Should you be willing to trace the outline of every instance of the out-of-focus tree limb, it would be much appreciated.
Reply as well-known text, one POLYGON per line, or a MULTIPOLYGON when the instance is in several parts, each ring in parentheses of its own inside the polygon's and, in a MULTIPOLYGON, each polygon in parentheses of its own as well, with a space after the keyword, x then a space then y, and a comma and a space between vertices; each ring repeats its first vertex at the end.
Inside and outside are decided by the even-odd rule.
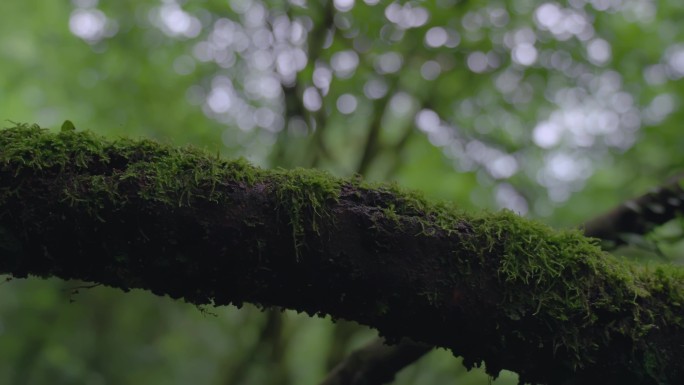
POLYGON ((379 338, 360 349, 354 351, 340 364, 331 371, 321 385, 385 384, 393 380, 396 373, 428 352, 432 347, 428 345, 403 339, 398 345, 387 345, 383 339, 379 338))
POLYGON ((682 186, 684 175, 680 174, 671 178, 664 184, 654 188, 647 193, 624 202, 608 212, 587 222, 584 227, 584 231, 587 236, 613 242, 618 245, 625 243, 624 234, 637 234, 642 235, 648 233, 654 228, 667 222, 684 213, 684 190, 682 186))

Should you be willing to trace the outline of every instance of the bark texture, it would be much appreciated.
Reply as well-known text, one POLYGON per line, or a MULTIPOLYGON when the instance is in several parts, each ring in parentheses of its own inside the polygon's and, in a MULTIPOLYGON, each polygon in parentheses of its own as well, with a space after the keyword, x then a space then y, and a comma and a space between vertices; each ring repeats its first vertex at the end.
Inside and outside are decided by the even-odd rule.
POLYGON ((552 384, 581 383, 598 378, 609 384, 684 384, 683 270, 667 266, 655 266, 648 270, 614 259, 578 231, 557 231, 507 212, 470 215, 448 205, 431 203, 413 194, 388 185, 370 186, 358 180, 342 180, 314 170, 260 170, 243 161, 227 161, 190 149, 175 149, 147 141, 108 141, 88 133, 67 130, 54 134, 35 126, 20 125, 0 132, 0 271, 17 277, 36 276, 92 281, 126 290, 137 287, 197 304, 227 305, 247 302, 348 319, 377 328, 389 342, 406 336, 417 342, 450 349, 470 367, 484 363, 490 375, 507 368, 520 374, 521 381, 552 384))

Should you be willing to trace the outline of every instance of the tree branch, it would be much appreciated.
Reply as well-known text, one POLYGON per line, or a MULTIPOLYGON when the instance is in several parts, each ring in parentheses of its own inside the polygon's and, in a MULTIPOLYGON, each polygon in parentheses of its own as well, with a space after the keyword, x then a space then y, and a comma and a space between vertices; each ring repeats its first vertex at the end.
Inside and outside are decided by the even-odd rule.
POLYGON ((409 364, 414 362, 433 348, 430 346, 404 339, 397 345, 387 345, 383 339, 379 338, 360 349, 354 351, 343 361, 344 365, 337 365, 319 385, 341 385, 364 384, 384 384, 392 381, 396 373, 409 364))
POLYGON ((656 187, 647 193, 635 198, 626 201, 610 211, 587 222, 584 231, 586 235, 613 242, 617 245, 626 243, 623 235, 630 234, 644 234, 684 213, 684 189, 682 189, 682 179, 684 175, 680 174, 669 179, 664 185, 656 187))
MULTIPOLYGON (((627 234, 637 234, 642 235, 682 214, 684 210, 684 191, 681 186, 684 175, 678 175, 671 178, 664 184, 653 189, 647 193, 629 200, 621 204, 614 209, 587 222, 583 227, 586 236, 598 238, 611 243, 616 246, 626 242, 623 236, 627 234)), ((321 385, 334 384, 333 375, 341 376, 341 380, 336 380, 349 385, 362 385, 367 378, 372 378, 372 371, 377 370, 384 372, 384 382, 377 381, 373 383, 388 383, 392 381, 396 373, 417 360, 430 351, 430 346, 411 342, 387 346, 383 349, 375 349, 380 340, 376 340, 355 352, 340 362, 321 385), (346 374, 354 372, 364 374, 350 377, 346 374), (413 359, 396 360, 400 357, 410 357, 413 359), (403 366, 390 364, 395 362, 401 362, 403 366), (391 375, 386 371, 390 369, 396 371, 391 375), (379 369, 374 369, 372 365, 377 365, 379 369), (363 359, 367 362, 358 362, 363 359)))
POLYGON ((449 348, 470 367, 483 363, 494 377, 502 368, 516 371, 522 381, 555 384, 599 378, 606 383, 638 384, 683 383, 684 323, 684 270, 662 265, 646 270, 611 257, 578 231, 557 231, 507 212, 471 215, 444 204, 434 204, 391 186, 371 186, 309 170, 260 170, 242 161, 225 161, 191 149, 175 149, 147 141, 106 141, 91 134, 66 131, 55 135, 32 125, 0 131, 0 272, 22 277, 29 275, 89 281, 123 289, 138 288, 199 304, 281 306, 313 314, 328 314, 374 327, 390 342, 406 337, 420 343, 449 348))

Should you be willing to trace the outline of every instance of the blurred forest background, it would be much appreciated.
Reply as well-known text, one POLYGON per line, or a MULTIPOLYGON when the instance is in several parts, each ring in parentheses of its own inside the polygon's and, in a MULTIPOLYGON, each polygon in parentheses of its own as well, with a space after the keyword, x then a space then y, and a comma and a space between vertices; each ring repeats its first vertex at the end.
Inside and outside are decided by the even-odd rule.
MULTIPOLYGON (((175 0, 55 1, 23 0, 0 3, 0 119, 33 123, 57 129, 64 119, 108 137, 144 137, 175 145, 192 145, 228 157, 243 156, 261 167, 316 167, 340 176, 359 174, 373 181, 391 181, 423 192, 430 198, 453 201, 470 210, 507 208, 558 227, 577 226, 630 197, 644 192, 682 170, 684 139, 681 129, 684 64, 684 3, 676 0, 516 0, 355 1, 175 0)), ((80 283, 34 279, 5 281, 0 290, 0 384, 316 384, 347 352, 375 338, 375 331, 347 322, 311 318, 291 312, 260 311, 254 307, 201 309, 143 292, 124 293, 99 287, 78 290, 80 283)), ((438 349, 400 373, 395 384, 488 384, 490 379, 482 372, 467 372, 449 352, 438 349)), ((681 263, 682 224, 679 219, 619 250, 619 254, 681 263)), ((505 372, 494 384, 516 384, 516 374, 505 372)))

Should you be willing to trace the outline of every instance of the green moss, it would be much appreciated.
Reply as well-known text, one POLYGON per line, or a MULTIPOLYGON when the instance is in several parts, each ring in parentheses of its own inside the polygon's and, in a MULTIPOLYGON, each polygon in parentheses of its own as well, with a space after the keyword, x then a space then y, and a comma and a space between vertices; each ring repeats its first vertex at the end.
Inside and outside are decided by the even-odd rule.
POLYGON ((69 120, 65 120, 61 126, 60 130, 63 132, 68 131, 75 131, 76 129, 73 123, 69 120))
MULTIPOLYGON (((659 325, 683 326, 681 316, 673 313, 656 315, 644 309, 644 304, 653 302, 655 297, 667 298, 662 303, 677 304, 682 300, 684 276, 680 268, 659 266, 654 275, 646 268, 612 256, 601 251, 596 241, 585 237, 577 230, 558 231, 541 224, 523 219, 510 212, 505 211, 498 213, 485 213, 468 220, 478 237, 464 245, 479 256, 483 265, 493 258, 498 265, 497 271, 504 289, 503 302, 498 306, 513 321, 532 317, 554 329, 558 339, 554 343, 554 352, 561 346, 573 359, 571 366, 576 369, 591 361, 593 353, 598 347, 619 335, 630 340, 632 345, 646 350, 648 360, 653 361, 658 354, 642 343, 642 338, 659 325), (588 341, 586 330, 603 330, 604 335, 588 341), (600 323, 613 316, 617 320, 607 325, 600 323)), ((520 338, 534 339, 534 335, 528 333, 520 338)))
POLYGON ((285 170, 281 169, 274 172, 271 176, 274 181, 273 185, 277 199, 277 210, 279 215, 287 215, 291 226, 297 260, 300 256, 302 248, 305 244, 306 225, 310 224, 312 232, 319 233, 319 218, 331 217, 327 207, 329 202, 338 200, 342 181, 323 171, 303 169, 285 170))
MULTIPOLYGON (((305 243, 305 234, 308 227, 318 233, 320 218, 329 217, 327 206, 329 202, 338 200, 342 181, 322 171, 301 169, 267 171, 256 168, 243 159, 228 161, 210 157, 202 151, 191 148, 175 149, 152 141, 122 139, 111 142, 87 132, 77 132, 69 126, 55 135, 36 125, 19 124, 3 131, 0 137, 0 163, 22 163, 30 170, 77 168, 95 167, 99 164, 113 167, 115 175, 105 175, 82 173, 70 180, 64 188, 65 199, 71 202, 90 205, 87 213, 94 214, 102 207, 104 201, 126 204, 118 198, 118 192, 123 183, 132 183, 140 187, 138 195, 142 199, 179 207, 191 206, 195 197, 209 189, 210 195, 200 197, 215 202, 222 202, 226 197, 216 187, 230 180, 248 186, 263 184, 274 190, 276 201, 276 209, 279 216, 286 216, 291 226, 295 248, 298 256, 305 243)), ((15 173, 20 174, 23 168, 18 166, 15 173)))
POLYGON ((361 191, 372 194, 376 194, 377 198, 372 203, 381 209, 385 219, 389 219, 398 231, 403 228, 402 222, 408 219, 419 224, 421 231, 417 232, 414 236, 433 236, 438 232, 448 234, 453 234, 459 230, 459 225, 468 216, 451 202, 431 202, 427 200, 422 192, 402 188, 395 183, 369 183, 363 182, 358 179, 353 179, 352 182, 354 187, 361 191))
MULTIPOLYGON (((530 221, 506 210, 494 213, 467 214, 448 203, 430 203, 419 193, 405 191, 394 185, 366 185, 358 182, 358 188, 372 190, 380 196, 374 203, 379 206, 384 219, 394 224, 399 232, 407 222, 416 221, 423 230, 414 235, 430 237, 441 234, 460 237, 459 249, 442 257, 447 261, 454 258, 463 262, 456 281, 464 280, 471 271, 474 257, 481 266, 493 266, 500 282, 502 302, 498 304, 498 310, 513 323, 523 320, 531 320, 554 330, 556 337, 551 343, 553 352, 563 349, 569 360, 568 366, 577 369, 586 365, 601 346, 620 336, 629 340, 633 346, 646 350, 647 367, 662 367, 658 353, 642 343, 643 338, 660 325, 676 325, 677 329, 683 326, 682 315, 672 311, 656 314, 644 310, 645 304, 654 302, 654 297, 663 297, 663 304, 681 304, 684 291, 684 272, 680 268, 659 266, 654 273, 647 268, 610 255, 601 250, 597 240, 585 237, 579 230, 556 230, 537 222, 530 221), (601 323, 613 316, 617 320, 607 324, 601 323), (600 331, 596 334, 586 333, 594 329, 600 331)), ((420 292, 421 296, 434 306, 443 306, 444 292, 420 292)), ((544 331, 537 336, 533 333, 518 334, 519 339, 542 344, 544 331)))
POLYGON ((98 138, 88 132, 76 133, 69 130, 63 131, 55 135, 50 135, 43 129, 36 125, 18 124, 16 127, 4 130, 0 140, 0 163, 8 164, 13 161, 20 165, 16 170, 17 174, 22 170, 22 165, 27 168, 42 169, 55 167, 63 168, 68 165, 83 168, 93 158, 107 159, 102 144, 98 138))

